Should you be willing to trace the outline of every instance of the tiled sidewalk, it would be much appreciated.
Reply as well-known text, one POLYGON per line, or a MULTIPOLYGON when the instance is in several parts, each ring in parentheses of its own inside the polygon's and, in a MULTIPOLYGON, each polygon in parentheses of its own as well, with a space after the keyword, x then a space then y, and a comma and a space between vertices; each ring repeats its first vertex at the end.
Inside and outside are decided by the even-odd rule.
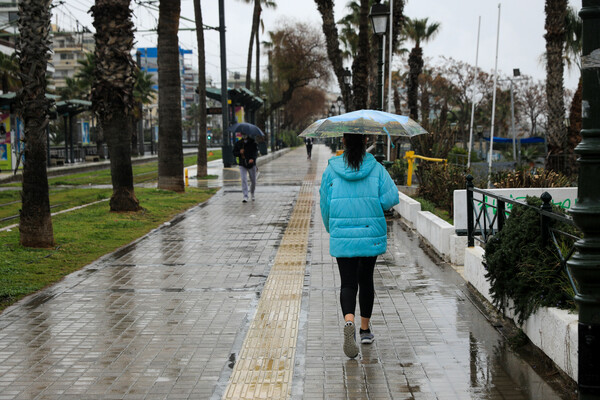
POLYGON ((220 399, 227 393, 229 381, 254 318, 267 312, 256 312, 276 256, 286 248, 280 245, 298 198, 300 187, 308 172, 314 173, 312 216, 306 249, 306 264, 300 289, 301 303, 296 319, 288 321, 297 327, 293 368, 290 397, 296 399, 547 399, 558 398, 540 378, 503 344, 496 331, 474 305, 461 278, 450 268, 432 261, 419 246, 419 240, 396 221, 389 221, 389 251, 378 260, 375 277, 376 301, 372 320, 376 342, 364 347, 358 360, 347 360, 341 349, 342 328, 338 297, 339 278, 335 261, 328 254, 328 239, 318 212, 318 184, 330 153, 326 147, 316 145, 310 162, 302 148, 261 166, 256 202, 242 203, 239 182, 226 180, 224 189, 207 202, 123 250, 95 262, 52 288, 26 299, 0 315, 0 399, 220 399))

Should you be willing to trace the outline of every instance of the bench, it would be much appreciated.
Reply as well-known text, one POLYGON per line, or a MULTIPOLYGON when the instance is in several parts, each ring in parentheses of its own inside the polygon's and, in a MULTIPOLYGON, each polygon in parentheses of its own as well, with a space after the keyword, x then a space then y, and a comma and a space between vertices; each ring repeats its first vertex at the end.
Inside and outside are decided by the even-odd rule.
POLYGON ((85 161, 87 162, 91 161, 92 162, 98 162, 100 160, 98 155, 86 155, 85 157, 85 161))
POLYGON ((64 165, 64 161, 61 159, 54 158, 50 158, 50 166, 62 166, 64 165))

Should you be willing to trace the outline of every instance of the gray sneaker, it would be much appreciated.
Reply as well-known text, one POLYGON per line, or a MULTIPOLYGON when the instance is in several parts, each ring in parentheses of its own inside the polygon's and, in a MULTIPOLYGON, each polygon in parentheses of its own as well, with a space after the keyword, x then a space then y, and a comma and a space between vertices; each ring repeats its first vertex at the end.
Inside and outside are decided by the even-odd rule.
POLYGON ((343 349, 346 356, 350 358, 354 358, 358 355, 359 351, 358 346, 356 342, 355 331, 355 326, 353 322, 348 321, 344 326, 344 342, 343 349))
POLYGON ((361 340, 361 344, 372 344, 374 341, 374 335, 370 332, 361 332, 360 335, 361 340))

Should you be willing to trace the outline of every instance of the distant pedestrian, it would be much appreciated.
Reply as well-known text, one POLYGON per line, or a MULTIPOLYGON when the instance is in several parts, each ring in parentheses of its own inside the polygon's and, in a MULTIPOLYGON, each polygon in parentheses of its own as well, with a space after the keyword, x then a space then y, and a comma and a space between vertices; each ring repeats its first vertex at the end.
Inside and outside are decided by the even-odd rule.
POLYGON ((312 138, 306 138, 305 142, 307 153, 307 159, 311 159, 312 150, 313 144, 312 138))
POLYGON ((248 200, 248 186, 247 177, 249 174, 251 183, 250 190, 250 194, 253 202, 255 199, 255 193, 257 169, 256 162, 258 155, 258 147, 256 142, 246 134, 242 134, 242 138, 236 142, 233 150, 234 156, 240 158, 238 163, 242 182, 243 201, 245 204, 248 200))
POLYGON ((389 209, 399 202, 398 190, 385 168, 375 160, 374 156, 366 152, 366 136, 359 134, 344 134, 343 141, 345 150, 343 154, 331 158, 321 180, 320 195, 320 207, 324 225, 330 236, 330 254, 337 259, 341 280, 340 302, 345 321, 343 351, 349 358, 358 356, 359 350, 356 340, 355 321, 356 296, 358 292, 361 318, 359 331, 362 344, 371 344, 374 340, 374 336, 370 329, 370 321, 374 300, 373 274, 377 256, 384 253, 387 247, 387 229, 384 211, 389 209))

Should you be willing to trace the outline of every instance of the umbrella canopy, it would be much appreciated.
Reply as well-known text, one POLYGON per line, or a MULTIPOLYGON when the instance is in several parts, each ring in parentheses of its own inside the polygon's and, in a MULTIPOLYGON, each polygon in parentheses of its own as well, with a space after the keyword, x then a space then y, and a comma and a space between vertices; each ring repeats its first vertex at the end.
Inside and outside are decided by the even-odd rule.
POLYGON ((248 123, 243 122, 241 123, 237 123, 229 127, 227 130, 234 133, 239 132, 245 134, 251 137, 261 136, 265 136, 261 129, 255 125, 248 123))
POLYGON ((409 117, 375 110, 359 110, 318 120, 305 129, 300 135, 302 137, 336 137, 343 136, 344 133, 349 133, 371 135, 381 135, 410 137, 428 133, 425 129, 409 117))

